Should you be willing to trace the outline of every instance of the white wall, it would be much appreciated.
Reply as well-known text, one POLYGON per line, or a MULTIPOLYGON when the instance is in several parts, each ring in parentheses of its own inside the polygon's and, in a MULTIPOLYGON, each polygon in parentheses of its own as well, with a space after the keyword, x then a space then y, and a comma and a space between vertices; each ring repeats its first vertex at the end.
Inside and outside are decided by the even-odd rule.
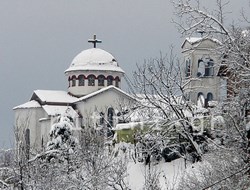
POLYGON ((24 144, 25 142, 25 133, 26 129, 29 129, 30 131, 30 148, 36 151, 37 147, 41 148, 40 147, 41 143, 41 126, 39 120, 44 114, 44 112, 42 108, 31 108, 27 109, 18 109, 14 110, 15 114, 15 129, 19 136, 18 137, 24 144))
POLYGON ((130 105, 135 101, 131 99, 130 99, 126 96, 125 95, 114 90, 111 89, 109 90, 97 95, 90 98, 85 101, 79 102, 77 105, 77 109, 79 110, 83 117, 84 123, 86 126, 91 125, 89 126, 93 125, 93 121, 96 119, 96 115, 92 113, 94 112, 98 113, 103 112, 107 118, 107 116, 108 108, 112 107, 115 110, 121 110, 121 106, 123 109, 125 105, 129 106, 130 105))

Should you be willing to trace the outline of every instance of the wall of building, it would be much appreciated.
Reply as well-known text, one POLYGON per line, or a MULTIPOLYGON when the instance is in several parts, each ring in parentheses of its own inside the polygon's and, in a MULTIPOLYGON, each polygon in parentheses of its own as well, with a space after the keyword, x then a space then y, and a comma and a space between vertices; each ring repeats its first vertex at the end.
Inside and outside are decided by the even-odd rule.
POLYGON ((108 111, 109 108, 113 108, 115 112, 119 111, 126 106, 128 107, 133 104, 134 100, 131 99, 121 93, 118 92, 113 90, 109 90, 97 95, 90 98, 85 101, 79 102, 77 105, 77 109, 79 110, 83 117, 83 124, 86 126, 93 126, 99 118, 101 111, 104 115, 105 119, 107 119, 108 111))
POLYGON ((44 112, 42 108, 31 108, 27 109, 18 109, 14 110, 15 120, 15 129, 18 135, 18 139, 15 140, 21 139, 24 144, 25 147, 26 141, 25 134, 27 131, 28 128, 30 132, 29 131, 30 150, 32 150, 37 151, 41 144, 41 137, 40 139, 41 133, 41 126, 39 120, 41 118, 44 116, 44 112))

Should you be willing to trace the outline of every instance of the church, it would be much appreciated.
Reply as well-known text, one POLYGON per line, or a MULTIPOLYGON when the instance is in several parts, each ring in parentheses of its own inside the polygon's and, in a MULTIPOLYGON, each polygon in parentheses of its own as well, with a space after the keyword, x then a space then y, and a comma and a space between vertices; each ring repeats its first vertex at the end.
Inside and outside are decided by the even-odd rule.
POLYGON ((121 107, 132 104, 135 100, 132 96, 120 89, 124 72, 113 55, 106 51, 95 46, 102 41, 97 39, 95 34, 93 39, 88 40, 88 42, 93 43, 93 48, 82 51, 74 58, 68 69, 65 70, 65 74, 67 79, 68 91, 42 90, 35 90, 32 95, 29 101, 13 108, 15 115, 15 130, 16 138, 23 141, 26 147, 30 147, 39 151, 45 146, 49 139, 49 133, 51 126, 59 114, 68 114, 73 120, 75 128, 74 130, 78 130, 84 127, 96 126, 100 124, 105 125, 110 128, 116 125, 117 121, 114 116, 118 113, 121 107))
MULTIPOLYGON (((15 115, 15 121, 16 139, 21 139, 27 147, 34 148, 38 151, 46 146, 49 139, 49 132, 58 115, 67 114, 72 118, 76 131, 86 127, 92 127, 105 126, 109 129, 114 128, 119 121, 117 116, 123 112, 131 105, 134 105, 137 100, 129 94, 120 89, 122 80, 124 75, 124 72, 113 55, 106 51, 96 47, 97 43, 101 43, 94 34, 94 39, 87 40, 95 47, 80 52, 73 60, 69 67, 65 71, 65 75, 67 79, 68 91, 42 90, 35 90, 32 95, 29 101, 13 108, 15 115)), ((219 74, 220 67, 219 58, 214 51, 221 44, 217 39, 190 37, 185 39, 181 47, 184 60, 182 67, 182 72, 184 80, 188 81, 185 87, 185 93, 189 100, 195 104, 204 107, 208 107, 210 102, 219 102, 225 100, 227 95, 227 81, 219 74)))

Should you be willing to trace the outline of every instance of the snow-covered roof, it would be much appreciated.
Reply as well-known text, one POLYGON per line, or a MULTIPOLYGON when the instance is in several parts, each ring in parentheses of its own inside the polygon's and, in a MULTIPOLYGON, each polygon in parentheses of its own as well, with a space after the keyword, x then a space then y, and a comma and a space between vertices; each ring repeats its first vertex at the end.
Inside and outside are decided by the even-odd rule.
POLYGON ((198 37, 189 37, 185 39, 181 46, 181 48, 183 48, 185 43, 188 42, 192 45, 196 43, 198 43, 204 40, 210 40, 216 43, 221 44, 221 42, 217 39, 213 38, 209 38, 205 37, 206 38, 198 37))
POLYGON ((37 96, 42 102, 61 103, 72 103, 78 100, 79 99, 70 95, 66 92, 64 91, 46 90, 35 90, 31 98, 31 100, 35 100, 37 96))
POLYGON ((195 43, 199 42, 204 38, 198 37, 190 37, 186 38, 187 41, 192 44, 195 43))
POLYGON ((92 48, 83 51, 76 56, 73 60, 70 66, 65 72, 66 73, 72 71, 90 71, 88 70, 95 71, 97 70, 102 71, 112 71, 124 73, 124 72, 119 66, 115 58, 109 53, 99 48, 92 48))
POLYGON ((92 48, 83 51, 76 56, 73 60, 70 66, 65 72, 66 73, 72 71, 97 71, 95 70, 102 71, 112 71, 124 73, 124 72, 119 66, 115 58, 109 53, 99 48, 92 48))
POLYGON ((13 110, 18 109, 33 108, 38 108, 42 106, 36 101, 34 100, 32 100, 30 101, 20 105, 13 108, 13 110))
POLYGON ((123 123, 117 124, 115 128, 112 130, 117 130, 130 129, 134 129, 136 126, 137 128, 140 127, 142 128, 144 124, 143 122, 131 122, 129 123, 123 123))
POLYGON ((115 90, 134 100, 135 100, 132 96, 118 88, 112 85, 111 85, 107 87, 106 87, 91 93, 78 99, 77 102, 83 101, 88 99, 92 97, 102 93, 109 90, 115 90))
POLYGON ((59 106, 49 105, 46 105, 42 106, 42 107, 49 116, 54 116, 66 114, 69 115, 74 118, 74 117, 78 116, 77 112, 70 106, 59 106))

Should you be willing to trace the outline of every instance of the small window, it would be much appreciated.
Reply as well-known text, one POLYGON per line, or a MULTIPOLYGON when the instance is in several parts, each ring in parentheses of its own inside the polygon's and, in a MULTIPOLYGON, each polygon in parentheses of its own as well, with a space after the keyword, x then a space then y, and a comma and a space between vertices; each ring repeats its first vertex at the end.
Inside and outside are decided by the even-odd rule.
POLYGON ((205 107, 205 98, 203 93, 201 92, 199 92, 197 96, 197 105, 200 107, 205 107))
POLYGON ((203 58, 198 60, 198 70, 197 75, 198 77, 202 77, 213 76, 214 74, 214 64, 213 59, 212 59, 208 57, 203 57, 203 58))
POLYGON ((79 82, 79 86, 84 86, 85 84, 84 83, 84 79, 85 79, 84 75, 79 75, 78 78, 79 82))
POLYGON ((105 78, 103 75, 99 75, 98 78, 98 86, 104 86, 104 82, 105 78))
POLYGON ((95 76, 93 75, 89 75, 88 78, 88 86, 95 86, 95 76))
POLYGON ((108 107, 108 115, 107 113, 108 121, 108 127, 111 128, 113 127, 114 123, 114 117, 113 119, 114 114, 114 110, 111 106, 109 109, 108 107))
POLYGON ((214 63, 212 59, 209 59, 206 64, 205 67, 205 76, 213 76, 214 74, 214 63))
POLYGON ((207 101, 212 101, 213 99, 213 94, 209 92, 207 95, 207 101))
POLYGON ((120 81, 119 77, 116 77, 115 80, 115 86, 119 88, 119 83, 120 81))
POLYGON ((70 83, 71 79, 69 75, 68 80, 68 84, 69 82, 68 87, 70 87, 70 83))
POLYGON ((197 77, 204 77, 205 71, 205 64, 203 60, 204 59, 199 59, 198 62, 198 68, 197 77))
POLYGON ((191 75, 191 60, 189 59, 187 60, 186 61, 186 69, 185 74, 186 72, 186 77, 190 77, 191 75))
POLYGON ((76 76, 74 76, 76 75, 72 76, 72 86, 76 86, 76 76))
POLYGON ((108 76, 107 79, 107 86, 113 85, 113 77, 112 76, 108 76))
POLYGON ((25 137, 26 151, 26 157, 29 158, 30 150, 30 129, 27 128, 25 131, 25 137))

